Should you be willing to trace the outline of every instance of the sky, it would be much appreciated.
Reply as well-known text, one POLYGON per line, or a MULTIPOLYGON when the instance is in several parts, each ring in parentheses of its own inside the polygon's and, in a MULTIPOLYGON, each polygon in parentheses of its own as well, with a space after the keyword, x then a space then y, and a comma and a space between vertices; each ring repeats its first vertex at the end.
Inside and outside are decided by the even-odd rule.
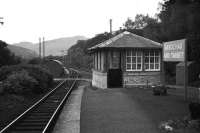
POLYGON ((38 38, 44 36, 46 40, 56 39, 62 37, 69 37, 79 35, 81 35, 89 38, 94 36, 97 34, 105 32, 109 32, 109 19, 113 19, 113 30, 117 30, 121 27, 128 17, 134 19, 136 14, 148 14, 153 17, 158 11, 158 3, 163 0, 0 0, 0 17, 3 17, 4 25, 0 25, 0 40, 5 41, 10 44, 25 41, 34 42, 32 43, 38 42, 38 38))

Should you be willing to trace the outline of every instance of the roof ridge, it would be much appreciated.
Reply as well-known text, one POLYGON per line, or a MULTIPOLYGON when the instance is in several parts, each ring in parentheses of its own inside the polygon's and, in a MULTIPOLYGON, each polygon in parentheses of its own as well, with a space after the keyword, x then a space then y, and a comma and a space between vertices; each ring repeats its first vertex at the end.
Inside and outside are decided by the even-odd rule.
POLYGON ((109 45, 115 42, 119 39, 126 35, 130 35, 136 39, 137 40, 141 42, 147 42, 151 44, 151 45, 160 46, 160 47, 162 46, 161 43, 156 42, 152 40, 138 35, 130 32, 129 31, 125 31, 113 37, 98 44, 88 49, 88 50, 97 49, 95 48, 109 47, 109 45))
POLYGON ((124 32, 121 33, 103 42, 101 43, 104 44, 104 43, 107 44, 103 46, 106 46, 110 44, 109 42, 113 42, 117 40, 122 37, 123 37, 124 33, 124 32))
POLYGON ((154 45, 162 46, 161 43, 159 43, 150 39, 146 38, 142 36, 136 35, 138 34, 131 33, 131 35, 132 35, 145 40, 148 41, 152 42, 154 45))
POLYGON ((104 44, 104 46, 106 46, 110 44, 110 43, 115 41, 122 37, 124 34, 128 34, 124 32, 126 32, 127 31, 123 32, 113 37, 98 44, 88 49, 90 50, 95 48, 104 44))

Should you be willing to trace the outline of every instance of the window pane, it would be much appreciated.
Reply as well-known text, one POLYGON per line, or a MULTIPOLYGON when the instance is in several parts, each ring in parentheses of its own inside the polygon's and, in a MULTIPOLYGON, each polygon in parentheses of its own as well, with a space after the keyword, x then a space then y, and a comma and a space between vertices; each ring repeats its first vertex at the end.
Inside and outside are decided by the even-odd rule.
POLYGON ((145 52, 145 56, 149 56, 149 52, 147 52, 149 51, 145 52))
POLYGON ((141 57, 137 57, 137 63, 141 63, 142 59, 141 57))
POLYGON ((150 65, 150 69, 154 69, 154 64, 151 63, 150 65))
POLYGON ((136 63, 136 57, 132 57, 132 63, 136 63))
POLYGON ((131 63, 131 57, 127 57, 127 63, 131 63))
POLYGON ((154 63, 154 57, 150 57, 150 63, 154 63))
POLYGON ((155 63, 158 63, 159 61, 159 57, 155 57, 155 63))
POLYGON ((142 56, 142 52, 137 52, 137 56, 142 56))
POLYGON ((154 51, 150 51, 150 56, 154 56, 154 51))
POLYGON ((159 52, 157 51, 155 51, 155 56, 159 56, 159 52))
POLYGON ((159 69, 159 64, 155 64, 155 69, 159 69))
POLYGON ((149 64, 145 64, 145 69, 149 69, 149 64))
POLYGON ((137 64, 137 69, 141 69, 141 64, 137 64))
POLYGON ((127 51, 127 56, 131 56, 131 51, 127 51))
POLYGON ((141 57, 137 57, 137 63, 141 63, 142 59, 141 57))
POLYGON ((136 70, 136 64, 133 63, 132 65, 132 69, 135 70, 136 70))
POLYGON ((145 63, 149 63, 149 57, 145 57, 145 63))
POLYGON ((127 64, 127 68, 125 69, 130 70, 131 68, 131 64, 127 64))
POLYGON ((136 56, 136 51, 132 51, 132 56, 136 56))

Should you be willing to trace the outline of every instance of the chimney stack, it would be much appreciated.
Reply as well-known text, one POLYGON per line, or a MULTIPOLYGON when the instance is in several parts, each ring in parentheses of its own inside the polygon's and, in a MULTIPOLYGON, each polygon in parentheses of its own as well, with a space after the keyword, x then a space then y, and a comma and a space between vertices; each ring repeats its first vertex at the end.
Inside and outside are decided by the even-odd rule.
POLYGON ((112 34, 112 19, 110 19, 110 34, 112 34))

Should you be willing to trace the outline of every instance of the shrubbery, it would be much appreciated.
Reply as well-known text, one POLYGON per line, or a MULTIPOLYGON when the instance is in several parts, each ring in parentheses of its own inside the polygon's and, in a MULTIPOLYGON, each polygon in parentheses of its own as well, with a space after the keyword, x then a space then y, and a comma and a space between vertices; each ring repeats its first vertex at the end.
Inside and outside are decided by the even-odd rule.
POLYGON ((16 72, 14 72, 7 77, 7 78, 3 83, 3 87, 5 92, 12 93, 24 93, 28 92, 33 91, 36 86, 38 83, 34 78, 29 75, 27 71, 23 70, 22 71, 16 72))
POLYGON ((0 69, 0 76, 1 86, 0 90, 5 93, 20 93, 18 94, 29 92, 39 93, 43 92, 49 88, 52 84, 53 82, 53 77, 49 72, 49 71, 42 67, 37 65, 15 65, 13 66, 5 66, 1 68, 0 69))
POLYGON ((40 64, 42 61, 42 59, 38 57, 36 58, 32 58, 34 59, 29 60, 28 64, 34 64, 32 65, 40 64))

